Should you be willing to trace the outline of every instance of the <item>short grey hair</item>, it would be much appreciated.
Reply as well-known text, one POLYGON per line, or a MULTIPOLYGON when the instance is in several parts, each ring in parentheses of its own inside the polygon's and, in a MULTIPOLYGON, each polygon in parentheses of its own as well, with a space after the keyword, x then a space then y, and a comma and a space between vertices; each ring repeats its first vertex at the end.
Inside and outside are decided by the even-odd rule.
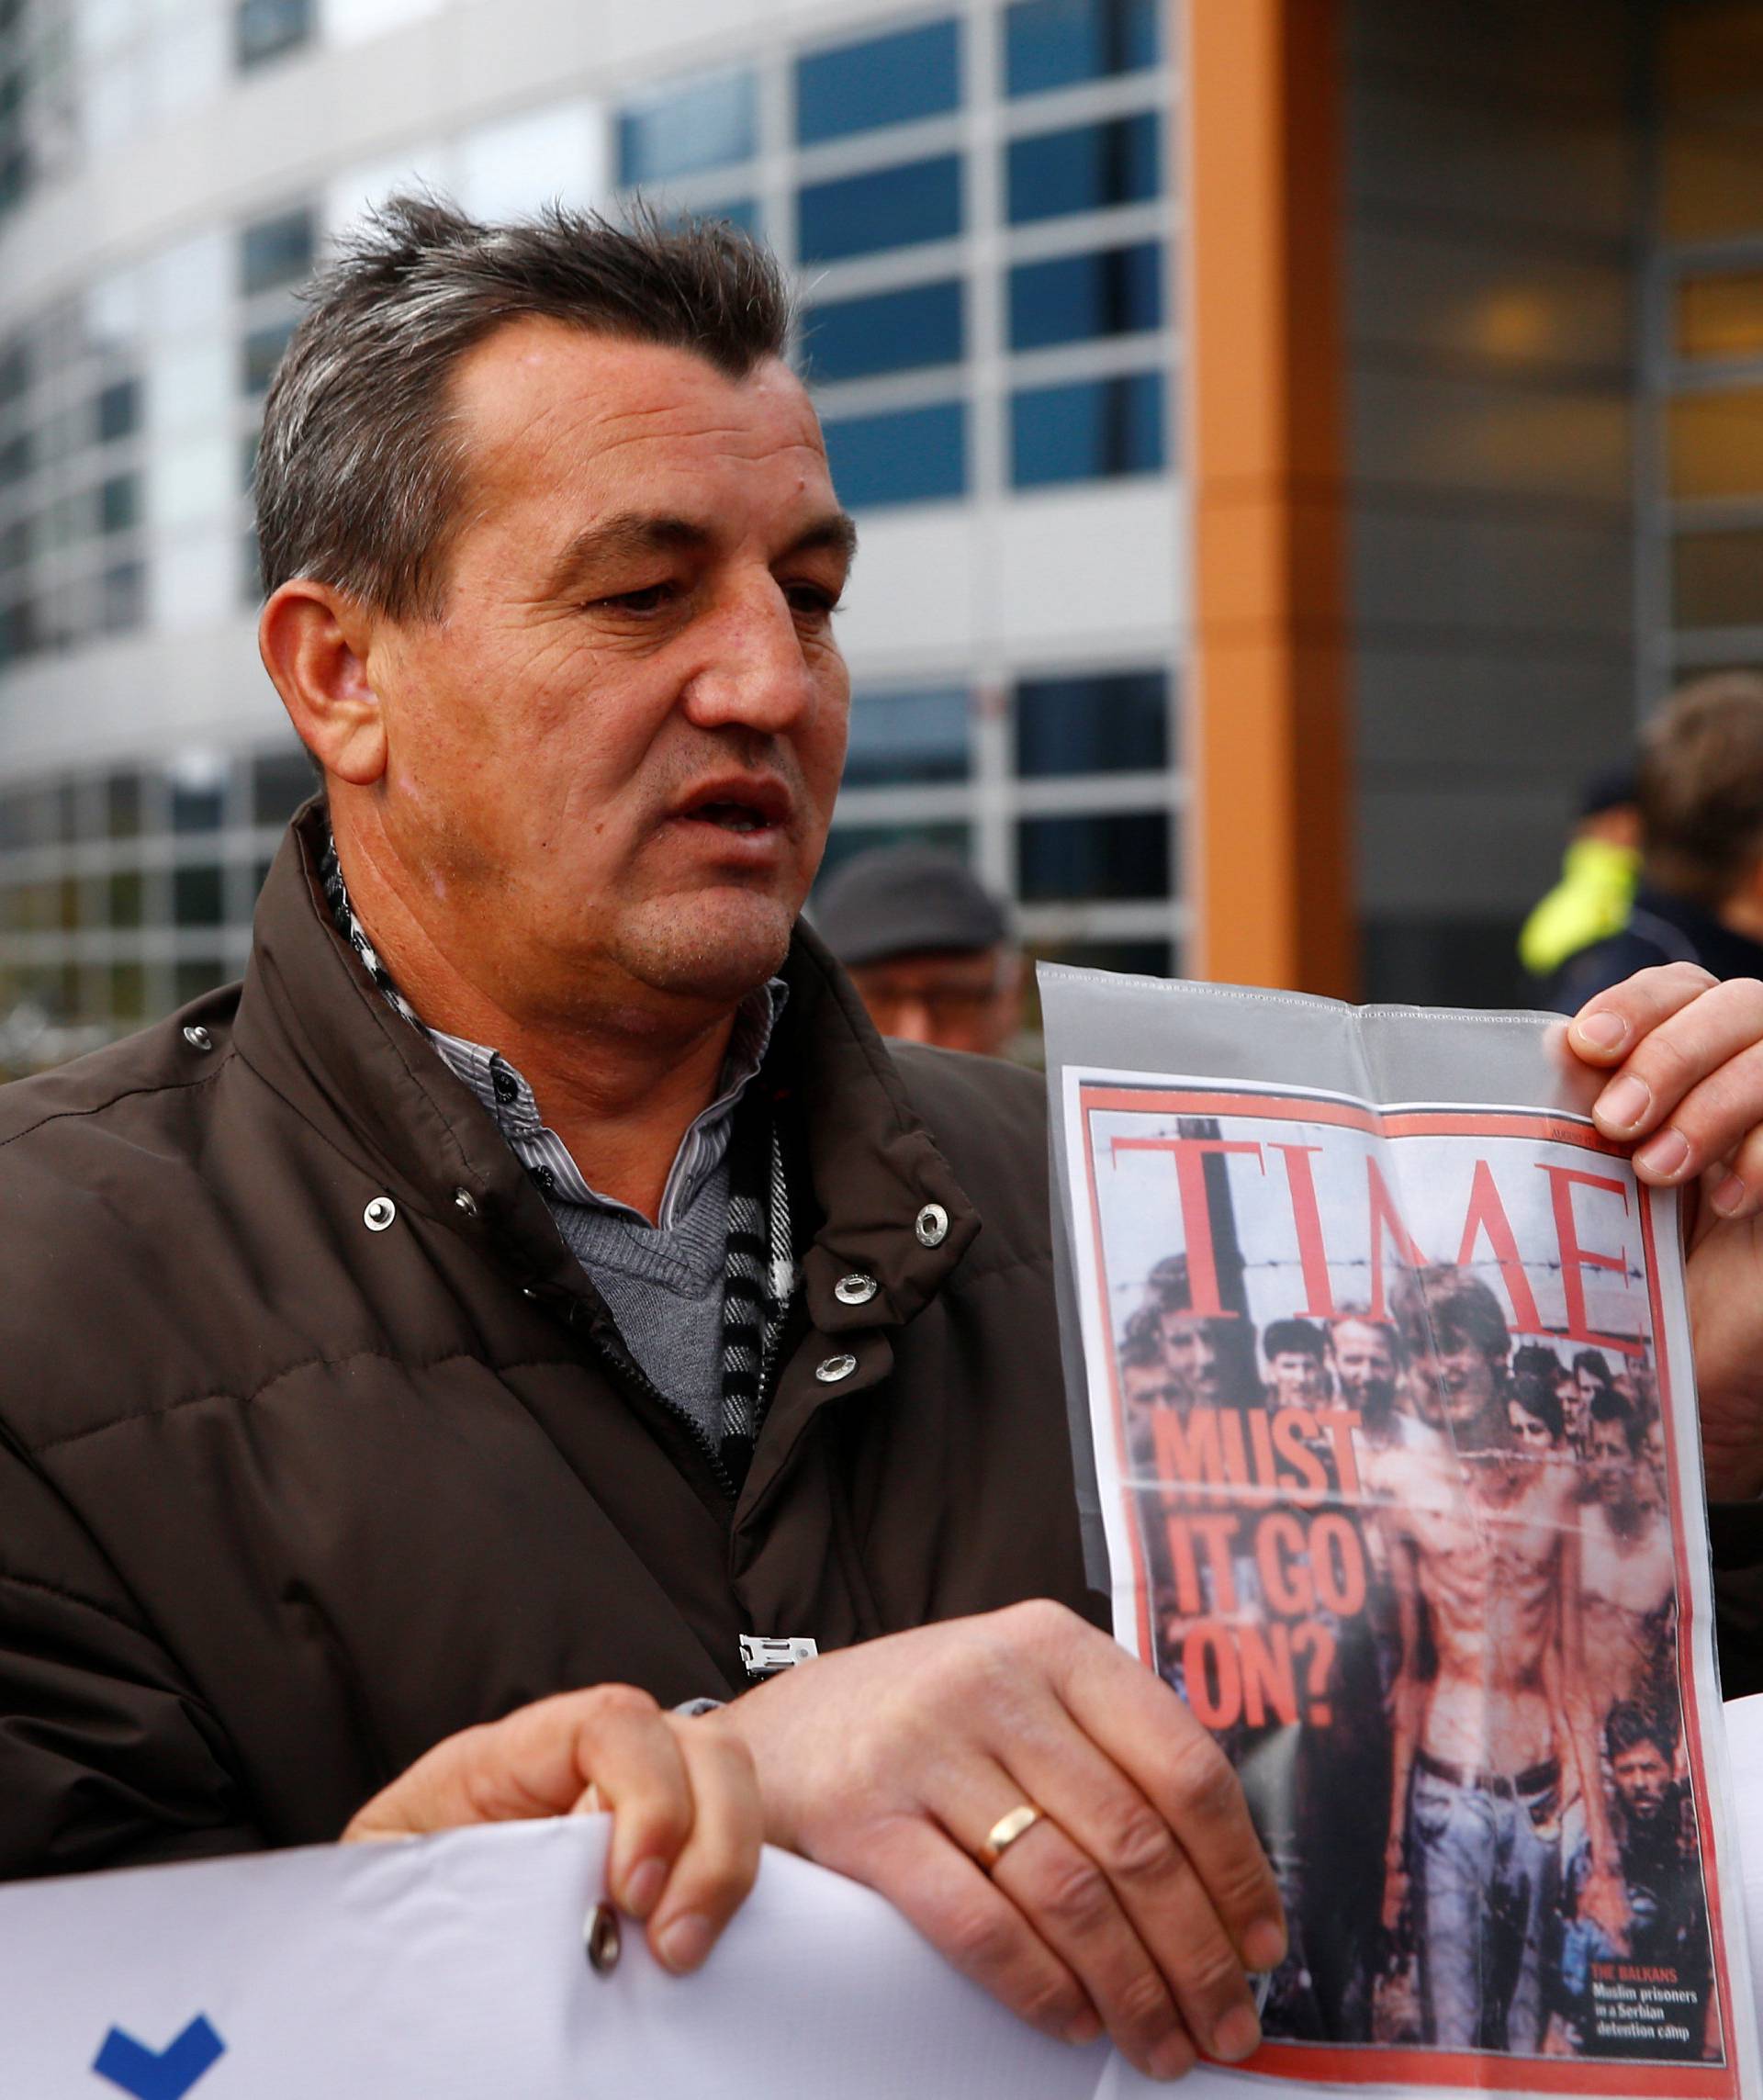
POLYGON ((466 459, 449 406, 450 378, 463 355, 501 326, 529 315, 554 319, 592 332, 689 350, 733 379, 785 353, 792 309, 781 271, 769 252, 725 222, 691 221, 670 227, 642 207, 623 228, 595 214, 551 207, 532 221, 484 226, 432 195, 391 197, 346 242, 304 292, 307 308, 269 387, 254 478, 257 539, 264 592, 298 575, 314 578, 394 618, 439 618, 445 609, 445 558, 461 508, 466 459))

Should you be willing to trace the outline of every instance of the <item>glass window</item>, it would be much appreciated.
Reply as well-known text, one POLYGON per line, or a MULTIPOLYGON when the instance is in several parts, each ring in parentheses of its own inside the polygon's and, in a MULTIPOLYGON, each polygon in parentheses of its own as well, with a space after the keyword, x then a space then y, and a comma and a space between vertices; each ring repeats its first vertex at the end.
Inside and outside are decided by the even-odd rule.
POLYGON ((1020 489, 1160 470, 1164 464, 1163 393, 1162 375, 1147 373, 1021 391, 1011 397, 1012 482, 1020 489))
POLYGON ((1149 199, 1161 194, 1161 126, 1156 113, 1145 112, 1130 117, 1013 140, 1007 144, 1006 176, 1009 220, 1024 223, 1149 199))
POLYGON ((145 1017, 145 973, 141 965, 135 962, 118 962, 111 965, 109 971, 109 1005, 113 1020, 123 1023, 140 1023, 145 1017))
POLYGON ((53 843, 57 813, 52 797, 39 791, 16 792, 0 799, 0 850, 10 850, 53 843))
POLYGON ((138 381, 131 378, 116 382, 103 388, 95 398, 95 419, 97 438, 100 443, 111 442, 132 433, 139 427, 140 419, 140 388, 138 381))
POLYGON ((1161 769, 1169 762, 1168 680, 1163 670, 1146 671, 1025 679, 1017 685, 1016 702, 1016 771, 1025 778, 1161 769))
POLYGON ((629 103, 619 118, 619 179, 625 185, 657 182, 735 163, 751 158, 757 147, 756 84, 750 72, 718 74, 683 84, 674 84, 629 103))
POLYGON ((102 632, 113 634, 139 627, 145 621, 145 565, 138 560, 113 564, 106 568, 101 578, 98 620, 102 632))
POLYGON ((171 777, 172 828, 178 833, 206 832, 220 828, 223 822, 227 768, 225 760, 214 753, 192 752, 178 762, 171 777))
POLYGON ((822 882, 838 867, 859 852, 906 844, 927 846, 968 859, 970 853, 969 827, 963 823, 910 823, 893 825, 846 825, 836 822, 828 838, 816 882, 822 882))
POLYGON ((1686 358, 1745 358, 1763 354, 1763 271, 1749 271, 1686 278, 1677 287, 1678 354, 1686 358))
POLYGON ((241 292, 249 297, 305 279, 313 267, 315 237, 313 213, 304 207, 257 220, 242 229, 240 238, 240 273, 241 292))
POLYGON ((1018 264, 1009 272, 1010 346, 1022 350, 1151 330, 1161 325, 1162 314, 1162 253, 1161 243, 1151 242, 1018 264))
POLYGON ((1017 96, 1157 65, 1161 57, 1159 0, 1018 0, 1005 11, 1005 27, 1007 92, 1017 96))
POLYGON ((960 279, 949 279, 862 298, 825 303, 809 309, 803 316, 803 342, 807 370, 814 382, 829 383, 897 370, 960 362, 964 354, 962 288, 960 279))
POLYGON ((958 108, 960 97, 958 28, 950 19, 808 55, 798 61, 796 71, 797 137, 803 145, 906 120, 929 117, 958 108))
POLYGON ((966 491, 965 404, 952 402, 869 416, 828 420, 823 427, 834 479, 841 500, 854 509, 958 497, 966 491))
POLYGON ((265 393, 293 332, 296 320, 291 317, 250 331, 244 339, 241 348, 241 387, 246 397, 254 399, 265 393))
POLYGON ((25 478, 30 472, 33 464, 31 432, 24 432, 0 445, 0 488, 5 488, 25 478))
POLYGON ((143 922, 143 879, 139 870, 123 870, 111 874, 107 882, 107 917, 111 927, 126 930, 140 927, 143 922))
POLYGON ((139 475, 126 475, 109 477, 100 486, 99 523, 103 533, 109 534, 129 530, 139 522, 140 511, 139 475))
POLYGON ((1763 626, 1763 527, 1680 534, 1673 544, 1674 623, 1680 628, 1763 626))
POLYGON ((274 58, 307 41, 313 34, 314 0, 237 0, 235 14, 235 51, 240 67, 243 70, 274 58))
POLYGON ((962 224, 960 157, 949 154, 805 186, 799 194, 799 253, 803 263, 821 262, 952 237, 960 232, 962 224))
POLYGON ((1068 817, 1034 817, 1018 820, 1018 892, 1025 903, 1161 898, 1171 893, 1171 820, 1166 813, 1134 812, 1068 817))
POLYGON ((844 783, 848 786, 929 783, 963 780, 969 775, 969 703, 967 691, 960 686, 927 690, 859 691, 853 698, 844 783))
POLYGON ((264 825, 284 824, 316 790, 319 782, 311 761, 303 751, 279 751, 256 757, 252 763, 252 805, 253 824, 264 825))
POLYGON ((1681 500, 1763 493, 1763 387, 1724 389, 1681 397, 1670 402, 1668 409, 1671 494, 1681 500))
POLYGON ((37 612, 33 600, 22 600, 0 607, 0 667, 9 662, 22 660, 34 653, 39 646, 37 612))
POLYGON ((12 932, 51 931, 53 907, 53 892, 47 884, 22 884, 0 890, 0 927, 12 932))
POLYGON ((28 338, 17 334, 0 345, 0 404, 6 404, 22 398, 28 388, 31 376, 31 362, 28 338))
POLYGON ((128 773, 108 776, 104 784, 105 825, 107 835, 112 838, 128 838, 139 836, 142 828, 142 802, 140 779, 137 774, 128 773))
POLYGON ((230 974, 224 960, 219 955, 206 958, 184 960, 176 963, 174 979, 175 1005, 182 1007, 228 982, 230 974))
POLYGON ((174 917, 177 926, 216 926, 224 923, 224 870, 219 865, 208 864, 175 868, 173 874, 174 917))

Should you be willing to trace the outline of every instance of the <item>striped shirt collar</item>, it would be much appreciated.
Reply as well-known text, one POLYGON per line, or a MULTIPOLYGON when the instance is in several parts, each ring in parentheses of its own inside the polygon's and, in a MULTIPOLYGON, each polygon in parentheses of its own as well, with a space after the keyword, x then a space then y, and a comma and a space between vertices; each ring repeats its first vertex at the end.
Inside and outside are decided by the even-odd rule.
MULTIPOLYGON (((401 993, 379 959, 351 904, 333 839, 330 839, 320 872, 335 921, 387 1004, 431 1043, 445 1064, 482 1106, 550 1203, 589 1206, 648 1224, 639 1211, 592 1188, 558 1135, 544 1120, 530 1084, 519 1070, 490 1047, 429 1027, 401 993)), ((737 1009, 715 1099, 690 1125, 672 1163, 655 1222, 663 1233, 673 1228, 720 1166, 726 1153, 736 1108, 762 1063, 789 992, 784 981, 775 977, 746 996, 737 1009)))

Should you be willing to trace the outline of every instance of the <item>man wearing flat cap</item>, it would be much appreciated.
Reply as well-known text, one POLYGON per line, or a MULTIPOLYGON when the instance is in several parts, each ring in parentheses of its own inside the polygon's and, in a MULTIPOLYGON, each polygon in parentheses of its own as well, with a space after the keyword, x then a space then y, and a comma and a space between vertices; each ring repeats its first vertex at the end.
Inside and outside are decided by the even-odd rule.
MULTIPOLYGON (((264 661, 326 791, 297 816, 264 889, 247 977, 122 1045, 0 1094, 0 1874, 44 1873, 568 1812, 595 1791, 613 1812, 611 1889, 673 1969, 694 1968, 752 1880, 761 1836, 870 1882, 982 1984, 1052 2034, 1113 2037, 1155 2075, 1256 2046, 1247 1974, 1282 1957, 1277 1892, 1229 1765, 1175 1695, 1105 1636, 1083 1574, 1053 1311, 1041 1083, 1003 1063, 882 1042, 827 949, 798 923, 837 791, 849 693, 833 628, 853 548, 810 402, 783 360, 789 315, 774 265, 726 229, 618 230, 574 215, 488 229, 430 201, 393 205, 320 280, 269 395, 257 482, 264 661)), ((1747 1226, 1763 1188, 1763 989, 1655 971, 1603 996, 1571 1040, 1613 1077, 1599 1118, 1657 1183, 1705 1179, 1696 1286, 1710 1486, 1740 1498, 1763 1488, 1763 1280, 1747 1226)))
POLYGON ((1021 963, 1002 907, 960 859, 933 848, 907 845, 860 851, 823 883, 813 910, 815 928, 854 983, 878 1031, 889 1038, 991 1056, 1004 1055, 1021 1025, 1021 963))

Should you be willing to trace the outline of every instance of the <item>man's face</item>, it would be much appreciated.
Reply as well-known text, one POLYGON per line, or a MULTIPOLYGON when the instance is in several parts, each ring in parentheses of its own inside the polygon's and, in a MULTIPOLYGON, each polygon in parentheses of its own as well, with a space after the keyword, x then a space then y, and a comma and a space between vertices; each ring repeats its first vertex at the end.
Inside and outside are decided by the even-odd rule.
POLYGON ((1581 1394, 1578 1377, 1570 1373, 1566 1375, 1556 1386, 1556 1396, 1562 1404, 1565 1432, 1568 1440, 1583 1450, 1586 1428, 1589 1421, 1589 1402, 1581 1394))
POLYGON ((1019 968, 1015 954, 1001 947, 969 952, 905 954, 851 968, 851 976, 878 1030, 888 1037, 978 1054, 995 1055, 1003 1053, 1020 1023, 1019 968))
POLYGON ((1671 1768, 1656 1744, 1645 1740, 1618 1754, 1611 1764, 1617 1792, 1628 1815, 1645 1822, 1657 1815, 1668 1799, 1671 1780, 1671 1768))
POLYGON ((1521 1450, 1536 1456, 1545 1455, 1552 1449, 1553 1440, 1548 1424, 1540 1417, 1532 1413, 1515 1398, 1509 1401, 1508 1412, 1514 1445, 1521 1450))
POLYGON ((1573 1375, 1579 1404, 1588 1409, 1599 1391, 1602 1389, 1602 1383, 1592 1369, 1582 1365, 1574 1371, 1573 1375))
POLYGON ((1608 1503, 1624 1499, 1629 1492, 1632 1477, 1631 1455, 1624 1429, 1618 1421, 1593 1421, 1590 1426, 1586 1454, 1592 1470, 1600 1499, 1608 1503))
POLYGON ((1386 1412, 1395 1404, 1396 1360, 1387 1334, 1379 1328, 1355 1320, 1342 1320, 1331 1331, 1331 1344, 1335 1373, 1342 1400, 1364 1415, 1373 1416, 1386 1412))
POLYGON ((1153 1363, 1133 1363, 1123 1364, 1120 1373, 1123 1398, 1129 1410, 1140 1411, 1153 1405, 1162 1398, 1168 1373, 1160 1359, 1153 1363))
POLYGON ((1455 1432, 1493 1421, 1498 1364, 1466 1337, 1447 1335, 1441 1338, 1446 1345, 1438 1349, 1432 1359, 1437 1382, 1443 1421, 1455 1432))
POLYGON ((776 361, 737 382, 690 354, 526 318, 504 327, 464 359, 452 390, 466 460, 462 523, 448 549, 445 616, 376 626, 366 668, 387 726, 386 773, 370 790, 398 884, 425 926, 444 927, 457 966, 509 1011, 537 1022, 593 1014, 717 1011, 774 971, 820 858, 843 759, 849 689, 830 619, 848 566, 848 528, 834 499, 817 421, 800 383, 776 361))
POLYGON ((1656 1412, 1650 1420, 1646 1428, 1645 1443, 1645 1454, 1662 1488, 1667 1472, 1667 1456, 1665 1434, 1662 1417, 1656 1412))
POLYGON ((1320 1360, 1308 1352, 1293 1350, 1280 1352, 1272 1358, 1270 1367, 1275 1403, 1283 1406, 1306 1406, 1323 1397, 1323 1373, 1320 1360))
POLYGON ((1208 1320, 1186 1312, 1165 1312, 1160 1319, 1160 1332, 1169 1377, 1180 1397, 1191 1402, 1216 1404, 1220 1397, 1222 1366, 1208 1320))

